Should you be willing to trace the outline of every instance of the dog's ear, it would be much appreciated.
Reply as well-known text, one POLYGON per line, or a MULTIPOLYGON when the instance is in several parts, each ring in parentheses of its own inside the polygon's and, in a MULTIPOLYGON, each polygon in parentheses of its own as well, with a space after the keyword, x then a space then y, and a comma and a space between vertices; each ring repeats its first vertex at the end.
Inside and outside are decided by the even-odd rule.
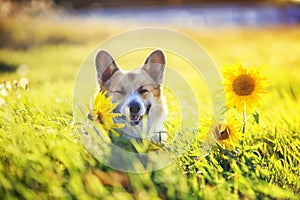
POLYGON ((119 70, 118 66, 117 66, 115 61, 111 55, 106 51, 105 50, 101 50, 96 54, 95 61, 95 66, 97 73, 98 84, 102 85, 111 78, 112 75, 118 70, 119 70))
POLYGON ((154 50, 147 58, 142 69, 143 70, 145 70, 156 83, 161 84, 163 83, 164 76, 165 62, 165 55, 162 50, 158 49, 156 50, 154 50))

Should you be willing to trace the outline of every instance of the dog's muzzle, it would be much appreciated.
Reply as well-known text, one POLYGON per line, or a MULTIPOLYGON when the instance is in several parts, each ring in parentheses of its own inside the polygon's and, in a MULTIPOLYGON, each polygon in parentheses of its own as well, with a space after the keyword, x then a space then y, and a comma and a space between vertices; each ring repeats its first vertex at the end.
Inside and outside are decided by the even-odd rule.
POLYGON ((141 105, 137 102, 130 102, 129 106, 128 104, 130 115, 131 126, 132 125, 138 125, 140 122, 142 118, 142 116, 140 114, 141 109, 141 105))

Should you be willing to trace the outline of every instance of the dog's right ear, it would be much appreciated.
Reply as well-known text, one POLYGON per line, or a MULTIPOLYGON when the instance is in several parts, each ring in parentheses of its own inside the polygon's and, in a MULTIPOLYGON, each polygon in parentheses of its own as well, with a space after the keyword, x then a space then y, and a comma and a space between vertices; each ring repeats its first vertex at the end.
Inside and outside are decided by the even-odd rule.
POLYGON ((100 50, 96 55, 95 60, 95 66, 97 73, 98 84, 102 85, 111 78, 112 75, 119 69, 116 64, 115 60, 113 58, 108 52, 104 50, 100 50))

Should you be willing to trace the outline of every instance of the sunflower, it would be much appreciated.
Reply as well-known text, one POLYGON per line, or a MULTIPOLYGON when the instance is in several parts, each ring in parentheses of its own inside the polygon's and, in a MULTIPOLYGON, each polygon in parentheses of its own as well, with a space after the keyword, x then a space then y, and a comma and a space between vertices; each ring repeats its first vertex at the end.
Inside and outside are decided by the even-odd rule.
POLYGON ((220 145, 230 150, 232 150, 237 146, 238 146, 240 140, 242 140, 243 135, 241 131, 242 125, 242 119, 235 109, 234 110, 233 108, 228 110, 225 114, 225 118, 224 120, 220 120, 214 119, 212 121, 206 120, 203 124, 202 122, 203 127, 203 131, 206 132, 206 136, 204 138, 204 135, 200 136, 202 139, 206 138, 205 141, 211 143, 213 139, 213 141, 217 140, 220 145))
POLYGON ((119 124, 115 124, 113 120, 113 118, 120 116, 120 114, 118 113, 113 113, 113 111, 117 106, 117 104, 113 104, 111 101, 111 97, 106 97, 106 93, 108 92, 101 92, 100 90, 100 92, 96 94, 93 100, 93 108, 90 114, 92 119, 97 121, 100 122, 105 130, 109 130, 113 128, 119 128, 122 126, 119 124))
POLYGON ((226 94, 227 106, 230 108, 235 107, 240 113, 246 109, 247 113, 251 113, 255 107, 261 105, 259 95, 260 94, 265 92, 264 88, 267 86, 265 77, 260 75, 260 70, 256 70, 253 68, 247 68, 243 67, 240 63, 238 63, 232 66, 226 66, 223 71, 224 83, 224 87, 226 94))

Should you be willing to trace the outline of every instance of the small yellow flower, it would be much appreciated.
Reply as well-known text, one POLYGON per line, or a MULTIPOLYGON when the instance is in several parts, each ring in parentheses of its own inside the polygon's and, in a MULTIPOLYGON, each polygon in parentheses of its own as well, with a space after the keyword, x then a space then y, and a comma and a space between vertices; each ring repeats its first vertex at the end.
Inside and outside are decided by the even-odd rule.
POLYGON ((259 94, 261 93, 265 93, 265 87, 267 86, 266 82, 266 78, 260 75, 260 71, 253 68, 244 68, 241 64, 237 63, 236 65, 230 66, 225 67, 223 71, 224 83, 224 87, 226 94, 226 101, 229 108, 235 107, 240 114, 244 109, 248 108, 247 109, 247 113, 251 113, 256 106, 260 105, 260 101, 259 94))
POLYGON ((216 119, 214 119, 211 121, 206 120, 202 125, 203 125, 203 130, 207 135, 202 134, 201 138, 203 139, 205 138, 206 142, 212 142, 212 139, 217 140, 221 145, 230 150, 234 150, 233 149, 238 146, 240 139, 241 141, 243 135, 241 131, 242 125, 242 120, 241 116, 237 113, 235 109, 229 109, 225 114, 225 119, 221 121, 216 119))
POLYGON ((113 113, 113 111, 117 106, 117 104, 114 104, 110 101, 111 97, 106 97, 106 93, 108 92, 102 92, 100 91, 95 97, 93 100, 93 109, 90 114, 91 114, 93 120, 96 120, 104 126, 102 127, 106 130, 109 130, 113 128, 119 128, 121 127, 120 124, 115 124, 113 120, 113 118, 120 116, 122 114, 117 113, 113 113))

